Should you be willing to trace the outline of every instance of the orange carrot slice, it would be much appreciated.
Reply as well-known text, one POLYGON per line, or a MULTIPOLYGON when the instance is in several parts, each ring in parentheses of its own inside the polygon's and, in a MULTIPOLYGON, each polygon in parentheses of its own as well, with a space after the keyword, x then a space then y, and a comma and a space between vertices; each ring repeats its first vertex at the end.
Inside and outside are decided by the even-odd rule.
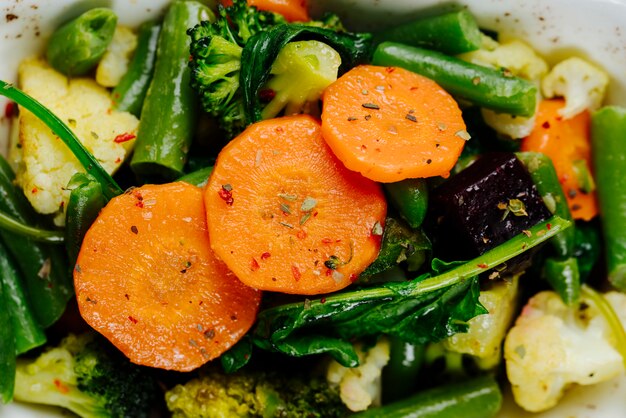
POLYGON ((380 235, 386 212, 386 202, 378 184, 346 169, 334 156, 321 137, 319 122, 309 116, 300 115, 267 120, 250 126, 220 152, 205 192, 205 198, 212 249, 243 282, 258 289, 295 294, 318 294, 336 291, 349 285, 377 256, 380 246, 380 235))
POLYGON ((210 248, 202 189, 185 183, 179 182, 161 185, 146 185, 111 200, 86 234, 74 272, 76 294, 81 314, 88 324, 106 337, 135 363, 152 367, 181 371, 192 370, 223 353, 245 334, 254 322, 260 301, 260 292, 242 284, 221 261, 217 260, 210 248))
POLYGON ((585 189, 576 173, 576 163, 583 161, 590 170, 591 164, 590 123, 590 115, 588 111, 584 111, 570 119, 563 119, 558 112, 565 104, 562 99, 551 99, 540 102, 533 131, 528 137, 523 139, 521 146, 522 150, 529 151, 542 152, 551 158, 568 203, 571 212, 574 219, 590 220, 598 214, 598 210, 596 194, 585 189))
MULTIPOLYGON (((310 19, 308 12, 307 1, 305 0, 247 0, 248 6, 255 6, 260 10, 274 12, 283 15, 289 22, 300 21, 309 21, 310 19)), ((222 0, 221 3, 225 6, 232 6, 232 0, 222 0)))
POLYGON ((323 137, 336 155, 349 169, 360 172, 366 177, 379 182, 395 182, 408 178, 419 178, 437 176, 447 177, 457 160, 469 136, 457 104, 452 97, 432 80, 400 68, 364 65, 354 68, 342 76, 325 90, 323 97, 322 130, 323 137))

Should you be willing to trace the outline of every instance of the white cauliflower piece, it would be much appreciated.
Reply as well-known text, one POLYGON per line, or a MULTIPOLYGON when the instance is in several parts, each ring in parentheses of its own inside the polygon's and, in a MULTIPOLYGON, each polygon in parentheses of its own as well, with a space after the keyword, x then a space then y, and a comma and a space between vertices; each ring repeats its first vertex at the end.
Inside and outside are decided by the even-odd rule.
MULTIPOLYGON (((18 75, 21 88, 47 107, 69 126, 83 144, 95 157, 108 173, 112 173, 118 168, 132 149, 135 140, 116 140, 119 135, 126 134, 130 137, 136 134, 139 119, 129 113, 112 110, 112 103, 109 92, 91 79, 83 78, 68 79, 40 59, 28 59, 20 64, 18 75)), ((48 127, 32 114, 24 109, 20 109, 18 140, 10 147, 10 159, 16 167, 16 182, 24 191, 28 199, 37 212, 44 214, 53 214, 57 225, 64 225, 64 208, 69 198, 69 192, 65 187, 74 173, 84 171, 82 166, 62 141, 52 133, 48 127)))
POLYGON ((562 117, 569 119, 586 109, 595 110, 602 104, 609 80, 608 74, 602 69, 578 57, 571 57, 559 63, 553 67, 549 74, 544 77, 541 83, 542 91, 545 97, 550 98, 558 96, 565 97, 565 106, 558 111, 562 117))
POLYGON ((341 365, 333 360, 330 364, 327 371, 327 379, 330 384, 339 386, 340 396, 344 404, 352 411, 362 411, 366 409, 370 406, 376 406, 380 404, 381 396, 381 376, 383 367, 388 363, 390 355, 390 346, 387 339, 381 338, 375 346, 365 352, 361 344, 355 344, 355 349, 359 357, 359 366, 354 368, 348 368, 341 365))
POLYGON ((137 45, 137 36, 130 28, 123 26, 117 26, 114 33, 112 40, 105 53, 102 57, 96 69, 96 79, 97 83, 105 87, 115 87, 128 70, 129 64, 137 45))
MULTIPOLYGON (((620 374, 624 369, 623 361, 618 351, 611 345, 612 334, 604 318, 590 301, 586 301, 577 309, 568 308, 556 293, 551 291, 543 291, 531 298, 507 336, 504 347, 507 373, 516 403, 528 411, 535 412, 546 410, 556 405, 566 389, 572 384, 589 385, 608 380, 620 374)), ((626 295, 613 292, 607 295, 607 299, 618 313, 622 323, 626 323, 626 295)))
POLYGON ((447 350, 471 355, 477 357, 486 368, 497 365, 501 359, 501 346, 507 332, 516 312, 519 277, 515 276, 509 280, 502 280, 490 283, 491 287, 481 291, 479 298, 480 303, 488 310, 488 314, 476 316, 469 321, 469 328, 467 333, 458 333, 444 340, 444 345, 447 350))
MULTIPOLYGON (((485 36, 482 49, 460 55, 460 59, 479 65, 495 68, 506 68, 512 75, 533 81, 538 83, 540 79, 548 73, 548 64, 530 46, 520 40, 514 39, 503 43, 499 43, 485 36)), ((497 132, 514 139, 522 138, 528 136, 534 127, 535 117, 526 117, 516 116, 487 109, 481 109, 485 122, 497 132)))

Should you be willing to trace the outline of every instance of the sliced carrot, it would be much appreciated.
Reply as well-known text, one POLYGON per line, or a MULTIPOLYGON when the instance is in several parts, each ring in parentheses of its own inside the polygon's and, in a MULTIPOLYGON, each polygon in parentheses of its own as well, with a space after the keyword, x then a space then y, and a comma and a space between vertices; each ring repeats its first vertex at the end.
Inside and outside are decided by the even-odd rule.
POLYGON ((597 198, 595 192, 590 192, 582 186, 580 177, 576 173, 576 162, 584 161, 590 171, 591 164, 590 127, 590 115, 588 111, 584 111, 570 119, 563 119, 558 112, 565 104, 562 99, 551 99, 540 102, 533 131, 528 137, 523 139, 521 146, 522 150, 529 151, 542 152, 551 158, 568 203, 572 216, 576 219, 590 220, 598 214, 597 198))
MULTIPOLYGON (((283 15, 289 22, 300 21, 309 21, 310 19, 308 12, 307 0, 247 0, 248 6, 255 6, 260 10, 274 12, 283 15)), ((230 6, 233 4, 232 0, 221 0, 221 4, 225 6, 230 6)))
POLYGON ((438 176, 447 177, 460 155, 468 136, 458 105, 448 93, 430 79, 400 68, 364 65, 354 68, 342 76, 325 90, 323 97, 322 130, 323 137, 336 155, 349 169, 360 172, 366 177, 379 182, 394 182, 409 178, 418 178, 438 176))
POLYGON ((348 286, 377 256, 380 246, 380 235, 386 212, 386 203, 379 185, 344 167, 336 158, 321 137, 319 122, 309 116, 300 115, 262 121, 249 127, 220 152, 205 192, 205 198, 212 249, 243 282, 258 289, 295 294, 316 294, 332 292, 348 286))
POLYGON ((146 185, 110 200, 86 235, 74 271, 76 294, 81 314, 88 324, 106 337, 135 363, 152 367, 181 371, 192 370, 223 353, 245 334, 254 321, 260 301, 260 292, 242 284, 221 261, 217 260, 210 248, 202 190, 186 183, 179 182, 161 185, 146 185))

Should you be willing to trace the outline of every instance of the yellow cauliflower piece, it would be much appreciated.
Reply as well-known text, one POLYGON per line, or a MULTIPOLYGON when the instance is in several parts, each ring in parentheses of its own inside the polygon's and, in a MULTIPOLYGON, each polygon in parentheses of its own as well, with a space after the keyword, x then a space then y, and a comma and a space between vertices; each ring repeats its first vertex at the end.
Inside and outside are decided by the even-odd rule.
POLYGON ((559 63, 553 67, 549 74, 542 79, 541 85, 544 96, 548 98, 559 96, 565 98, 565 107, 559 110, 559 114, 567 119, 571 118, 586 109, 595 110, 601 106, 609 81, 609 76, 604 70, 578 57, 571 57, 559 63))
POLYGON ((389 360, 390 354, 390 346, 387 339, 381 338, 375 346, 365 351, 361 344, 356 344, 355 349, 359 357, 359 366, 354 368, 348 368, 341 365, 337 362, 333 360, 328 367, 326 378, 330 384, 339 386, 341 401, 352 411, 362 411, 366 409, 370 406, 376 406, 380 404, 381 398, 381 380, 382 370, 389 360))
MULTIPOLYGON (((139 120, 130 113, 112 110, 112 103, 109 92, 91 79, 83 78, 68 79, 50 67, 45 61, 37 59, 24 60, 20 65, 18 74, 20 87, 47 107, 69 126, 82 143, 95 157, 108 173, 112 173, 119 167, 133 147, 135 140, 116 142, 115 138, 122 134, 136 135, 139 120)), ((20 109, 18 141, 11 145, 10 159, 17 168, 16 182, 24 191, 28 199, 37 212, 44 214, 53 214, 57 225, 64 225, 64 208, 69 198, 69 192, 65 187, 74 173, 84 171, 81 165, 61 140, 42 122, 27 110, 20 109)))
MULTIPOLYGON (((569 309, 556 293, 551 291, 543 291, 531 298, 507 336, 504 347, 507 373, 516 403, 528 411, 537 412, 548 409, 556 405, 566 389, 572 384, 589 385, 612 379, 624 371, 623 361, 619 353, 613 346, 611 332, 604 318, 592 302, 586 300, 576 309, 569 309)), ((626 295, 613 292, 606 296, 608 302, 612 305, 624 325, 626 321, 626 295)))
POLYGON ((115 87, 128 70, 129 64, 137 45, 137 36, 130 28, 123 26, 117 26, 112 40, 97 67, 96 74, 96 79, 97 83, 105 87, 115 87))

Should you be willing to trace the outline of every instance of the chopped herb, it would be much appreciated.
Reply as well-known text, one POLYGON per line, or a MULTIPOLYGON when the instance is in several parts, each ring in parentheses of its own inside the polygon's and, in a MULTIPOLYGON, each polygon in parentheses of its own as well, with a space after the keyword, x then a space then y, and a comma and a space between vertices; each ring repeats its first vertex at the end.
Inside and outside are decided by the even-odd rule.
POLYGON ((371 233, 372 235, 377 236, 382 236, 383 234, 383 228, 380 222, 376 221, 372 228, 371 233))
POLYGON ((307 196, 304 200, 300 208, 301 212, 309 212, 313 210, 316 206, 317 204, 317 200, 309 196, 307 196))
POLYGON ((131 232, 135 234, 138 234, 138 230, 137 226, 133 225, 130 228, 131 232))
POLYGON ((364 119, 367 121, 371 119, 371 114, 370 116, 369 114, 365 116, 364 119))
POLYGON ((481 80, 480 77, 475 77, 472 79, 472 83, 475 85, 478 85, 479 84, 481 80))
POLYGON ((367 89, 364 89, 360 92, 364 95, 368 95, 369 93, 367 89))
POLYGON ((224 184, 223 186, 222 184, 222 189, 226 191, 230 191, 229 192, 233 190, 232 185, 230 184, 224 184))
POLYGON ((342 264, 340 260, 337 256, 333 255, 331 255, 328 260, 324 261, 324 265, 329 269, 331 270, 335 270, 337 268, 342 264))
POLYGON ((93 131, 90 132, 90 133, 93 138, 95 139, 99 139, 99 136, 93 131))
POLYGON ((372 103, 363 103, 362 106, 364 108, 378 110, 381 108, 376 104, 372 103))
POLYGON ((293 225, 285 222, 279 222, 279 224, 288 228, 293 229, 294 227, 293 225))
POLYGON ((71 118, 70 119, 69 117, 68 122, 70 125, 70 126, 75 127, 76 125, 76 120, 71 118))
POLYGON ((413 115, 410 113, 409 113, 404 117, 408 120, 413 122, 417 122, 417 118, 413 115))
POLYGON ((508 205, 508 209, 516 216, 528 216, 528 213, 526 212, 525 205, 521 200, 517 199, 510 199, 508 205))
POLYGON ((455 131, 455 136, 456 136, 466 141, 470 140, 471 138, 470 134, 465 130, 460 130, 456 132, 455 131))
POLYGON ((280 203, 280 210, 286 214, 291 214, 291 210, 289 205, 285 203, 280 203))
POLYGON ((311 217, 311 213, 309 212, 307 213, 305 213, 300 219, 299 223, 300 225, 304 225, 309 219, 311 217))
POLYGON ((297 195, 288 194, 284 193, 279 193, 278 196, 279 197, 285 200, 290 201, 294 201, 297 199, 297 195))
POLYGON ((351 116, 346 119, 349 121, 354 121, 358 120, 358 118, 351 116))

